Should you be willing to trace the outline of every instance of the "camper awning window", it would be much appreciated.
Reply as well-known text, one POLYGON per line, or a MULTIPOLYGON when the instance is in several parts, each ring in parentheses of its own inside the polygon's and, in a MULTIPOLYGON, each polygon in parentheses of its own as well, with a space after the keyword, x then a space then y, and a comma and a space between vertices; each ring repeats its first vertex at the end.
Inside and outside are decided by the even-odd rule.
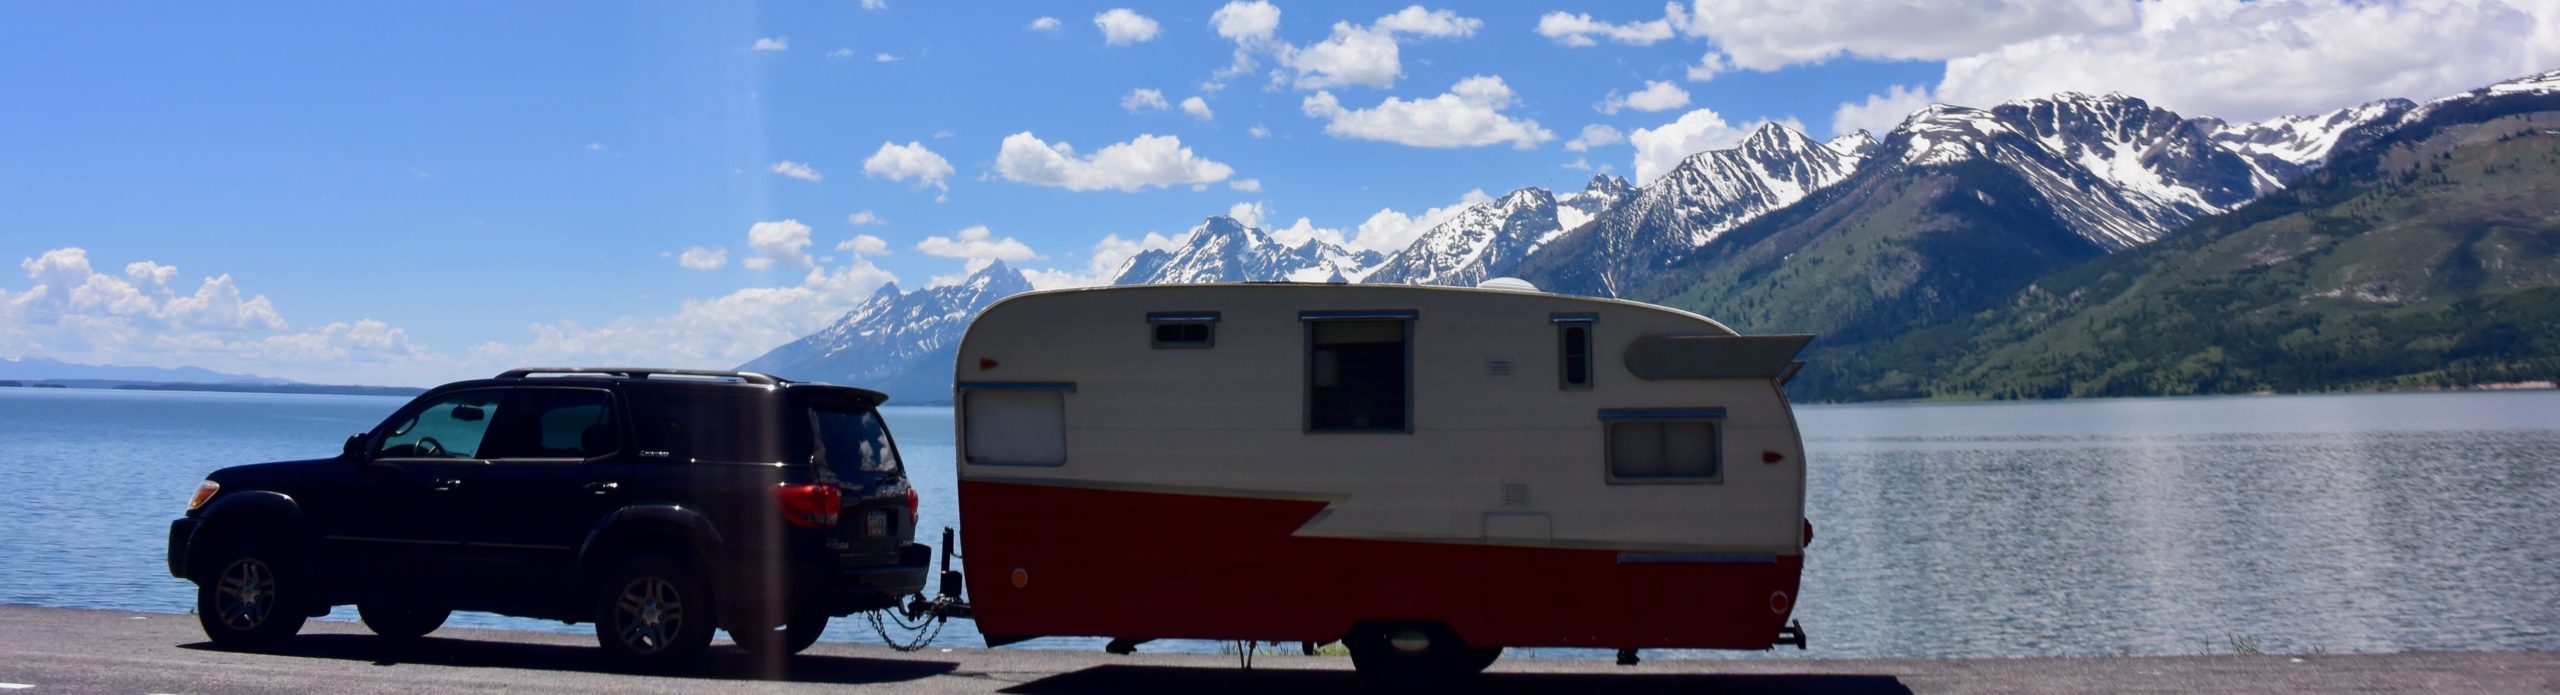
POLYGON ((1151 346, 1158 349, 1206 349, 1214 346, 1215 328, 1221 313, 1213 311, 1190 311, 1186 312, 1151 312, 1147 314, 1151 346))
POLYGON ((1308 352, 1306 402, 1306 427, 1309 432, 1410 432, 1411 380, 1411 312, 1337 312, 1324 316, 1311 315, 1328 312, 1305 312, 1308 352))

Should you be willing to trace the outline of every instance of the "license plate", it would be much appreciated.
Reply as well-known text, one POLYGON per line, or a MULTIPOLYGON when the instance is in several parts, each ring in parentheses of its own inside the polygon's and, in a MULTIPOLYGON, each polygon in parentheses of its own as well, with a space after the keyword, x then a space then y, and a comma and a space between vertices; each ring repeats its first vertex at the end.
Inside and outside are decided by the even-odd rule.
POLYGON ((889 518, 887 512, 883 510, 872 510, 866 514, 866 535, 876 537, 889 535, 889 518))

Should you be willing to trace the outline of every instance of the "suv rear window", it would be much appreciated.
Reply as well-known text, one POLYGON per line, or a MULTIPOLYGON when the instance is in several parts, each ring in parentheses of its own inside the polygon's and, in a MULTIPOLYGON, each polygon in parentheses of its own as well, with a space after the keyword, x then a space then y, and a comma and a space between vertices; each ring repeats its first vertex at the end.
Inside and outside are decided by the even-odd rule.
POLYGON ((722 387, 697 389, 630 389, 625 395, 630 408, 633 439, 643 459, 744 463, 774 463, 788 461, 780 414, 780 399, 765 391, 722 387))
POLYGON ((808 411, 817 449, 811 459, 821 467, 842 476, 857 472, 903 476, 902 465, 885 422, 875 410, 820 406, 808 411))

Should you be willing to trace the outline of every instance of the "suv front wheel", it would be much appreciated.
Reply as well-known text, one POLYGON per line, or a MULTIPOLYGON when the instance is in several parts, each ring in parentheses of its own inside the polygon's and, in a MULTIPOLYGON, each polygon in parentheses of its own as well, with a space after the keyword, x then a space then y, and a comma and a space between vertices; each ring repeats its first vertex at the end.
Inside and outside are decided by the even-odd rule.
POLYGON ((637 555, 622 561, 599 586, 596 631, 601 646, 617 661, 636 670, 667 671, 690 665, 703 653, 717 628, 707 584, 696 571, 683 563, 658 555, 637 555))
POLYGON ((277 543, 257 538, 219 539, 208 549, 211 561, 202 565, 213 573, 198 581, 197 612, 203 630, 213 643, 225 649, 272 650, 297 633, 307 619, 301 602, 302 578, 292 557, 277 543))

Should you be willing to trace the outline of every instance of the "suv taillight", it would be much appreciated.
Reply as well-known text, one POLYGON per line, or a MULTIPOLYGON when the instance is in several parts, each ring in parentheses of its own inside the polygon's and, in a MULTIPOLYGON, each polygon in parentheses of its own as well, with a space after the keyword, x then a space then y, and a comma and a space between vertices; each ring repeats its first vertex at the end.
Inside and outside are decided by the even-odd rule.
POLYGON ((910 515, 911 520, 918 517, 920 508, 920 498, 917 492, 911 487, 905 491, 905 499, 910 515))
POLYGON ((841 510, 841 491, 833 484, 820 483, 814 484, 782 485, 776 488, 776 496, 784 518, 793 525, 805 528, 830 528, 837 524, 841 510))

